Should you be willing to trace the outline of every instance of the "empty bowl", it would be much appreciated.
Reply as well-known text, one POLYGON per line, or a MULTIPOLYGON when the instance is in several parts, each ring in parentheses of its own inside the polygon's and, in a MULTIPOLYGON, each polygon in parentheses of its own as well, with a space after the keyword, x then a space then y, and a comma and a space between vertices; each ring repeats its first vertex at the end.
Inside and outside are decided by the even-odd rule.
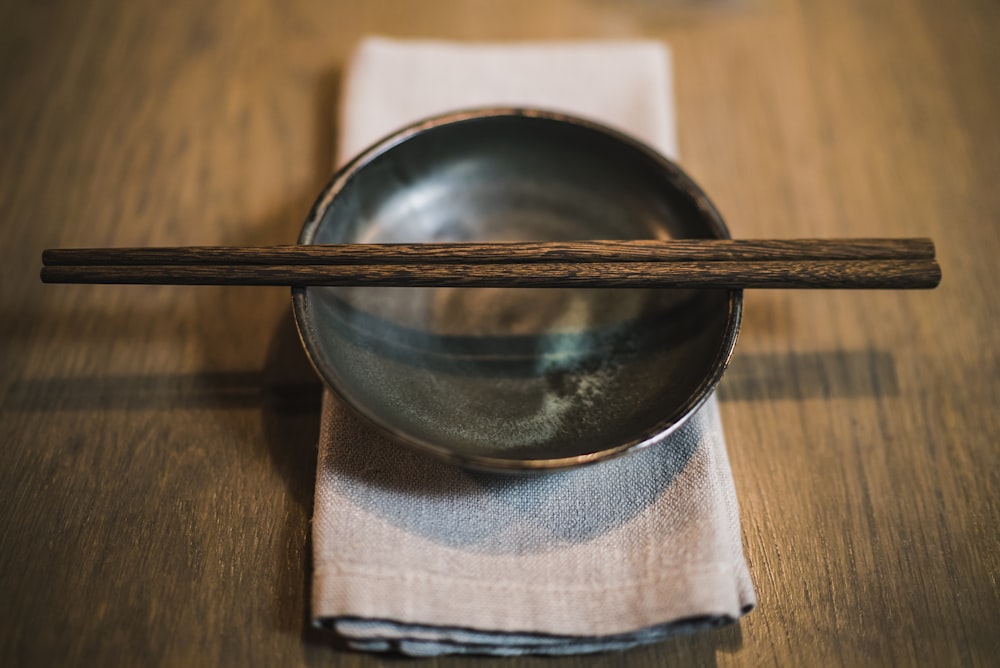
MULTIPOLYGON (((473 468, 508 471, 548 469, 590 463, 643 447, 671 447, 665 436, 681 425, 711 394, 729 361, 740 325, 741 291, 640 289, 303 287, 293 289, 294 313, 306 351, 323 381, 364 419, 397 442, 473 468)), ((414 124, 375 144, 340 171, 320 196, 298 240, 304 244, 472 241, 545 241, 611 239, 728 238, 724 222, 704 194, 677 166, 637 140, 602 126, 566 115, 530 110, 492 109, 450 114, 414 124)))

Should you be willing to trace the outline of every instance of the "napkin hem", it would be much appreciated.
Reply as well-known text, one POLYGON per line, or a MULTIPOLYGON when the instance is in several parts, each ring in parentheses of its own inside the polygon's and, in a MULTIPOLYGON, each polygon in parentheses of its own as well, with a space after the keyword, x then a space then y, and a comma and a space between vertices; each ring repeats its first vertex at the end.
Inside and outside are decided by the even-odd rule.
POLYGON ((699 615, 680 619, 626 632, 603 635, 559 635, 535 632, 517 633, 498 631, 483 631, 458 627, 441 627, 401 623, 391 620, 367 619, 349 616, 316 618, 313 626, 339 634, 349 648, 360 651, 394 652, 415 657, 455 654, 489 655, 498 656, 591 654, 600 652, 619 651, 736 623, 739 618, 728 615, 699 615))
POLYGON ((669 573, 650 580, 606 587, 493 583, 476 580, 477 591, 489 590, 507 599, 504 606, 482 606, 482 600, 469 594, 468 582, 472 579, 414 571, 378 574, 376 569, 347 570, 317 566, 314 573, 325 593, 321 608, 314 610, 314 618, 390 619, 398 623, 419 626, 469 628, 483 632, 582 637, 593 637, 593 619, 607 608, 620 611, 602 626, 605 635, 622 635, 691 618, 690 611, 696 607, 703 612, 696 617, 740 618, 747 609, 735 587, 712 602, 706 600, 706 592, 718 591, 717 583, 720 573, 737 581, 732 566, 720 561, 715 566, 685 568, 683 577, 678 580, 669 599, 660 598, 655 590, 636 596, 636 590, 670 579, 669 573), (508 613, 510 606, 522 611, 515 622, 508 613), (552 592, 552 596, 538 597, 538 591, 552 592), (401 590, 408 592, 405 597, 398 596, 401 590))

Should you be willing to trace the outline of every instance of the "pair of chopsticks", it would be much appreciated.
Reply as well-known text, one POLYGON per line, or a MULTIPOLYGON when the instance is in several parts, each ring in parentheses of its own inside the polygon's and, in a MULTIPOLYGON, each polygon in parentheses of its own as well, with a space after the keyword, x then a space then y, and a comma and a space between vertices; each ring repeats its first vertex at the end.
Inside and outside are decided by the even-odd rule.
POLYGON ((156 284, 203 285, 540 287, 761 288, 828 288, 907 289, 934 288, 942 278, 931 239, 842 239, 754 240, 685 239, 665 241, 653 240, 546 242, 297 245, 265 247, 200 247, 52 249, 43 252, 42 282, 51 283, 156 284))

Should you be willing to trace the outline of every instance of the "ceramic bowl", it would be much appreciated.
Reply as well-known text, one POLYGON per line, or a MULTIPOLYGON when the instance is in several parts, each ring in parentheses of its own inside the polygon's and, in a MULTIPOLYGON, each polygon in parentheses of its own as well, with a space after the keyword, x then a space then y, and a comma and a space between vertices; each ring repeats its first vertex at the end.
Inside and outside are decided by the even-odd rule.
MULTIPOLYGON (((294 314, 308 356, 326 384, 364 419, 397 442, 470 467, 506 471, 530 471, 590 463, 645 447, 670 447, 667 436, 699 408, 720 381, 733 349, 740 324, 742 292, 727 290, 309 287, 293 289, 294 314)), ((414 124, 372 146, 336 174, 317 202, 298 239, 302 244, 530 240, 728 238, 724 221, 700 189, 677 166, 637 140, 585 120, 535 110, 491 109, 450 114, 414 124)))

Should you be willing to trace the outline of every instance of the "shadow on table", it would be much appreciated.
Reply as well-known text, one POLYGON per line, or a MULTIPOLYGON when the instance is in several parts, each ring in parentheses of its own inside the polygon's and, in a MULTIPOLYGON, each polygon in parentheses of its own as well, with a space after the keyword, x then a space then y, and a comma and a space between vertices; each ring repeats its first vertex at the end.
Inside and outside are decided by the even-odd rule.
POLYGON ((864 350, 836 350, 795 353, 756 353, 742 354, 737 350, 717 392, 721 401, 761 401, 783 399, 842 398, 857 398, 879 396, 896 396, 900 393, 894 355, 884 350, 868 349, 864 350))
MULTIPOLYGON (((8 410, 122 410, 200 408, 241 409, 259 406, 280 415, 307 413, 319 417, 322 384, 311 368, 301 348, 289 307, 276 328, 266 369, 251 371, 162 374, 100 375, 41 378, 14 382, 7 386, 5 405, 8 410)), ((719 389, 719 398, 724 401, 757 401, 817 398, 857 398, 899 395, 899 387, 894 358, 891 353, 877 350, 771 354, 737 353, 719 389)))

